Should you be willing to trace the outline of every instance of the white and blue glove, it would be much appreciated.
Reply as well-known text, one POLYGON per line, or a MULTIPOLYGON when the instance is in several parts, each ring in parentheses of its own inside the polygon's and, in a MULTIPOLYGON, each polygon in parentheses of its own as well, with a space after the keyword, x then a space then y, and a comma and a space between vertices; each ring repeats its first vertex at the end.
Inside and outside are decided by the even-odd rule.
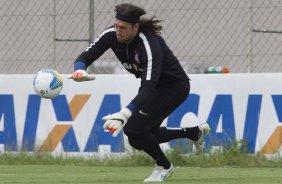
POLYGON ((70 79, 72 79, 77 82, 81 82, 86 81, 95 80, 95 76, 91 74, 89 74, 84 70, 78 69, 80 70, 76 70, 76 71, 67 77, 70 79))
POLYGON ((122 108, 121 111, 116 113, 107 115, 102 118, 105 122, 103 128, 108 131, 111 132, 113 137, 116 137, 120 132, 123 128, 124 126, 127 122, 130 117, 131 117, 132 113, 129 109, 125 107, 126 108, 122 108))

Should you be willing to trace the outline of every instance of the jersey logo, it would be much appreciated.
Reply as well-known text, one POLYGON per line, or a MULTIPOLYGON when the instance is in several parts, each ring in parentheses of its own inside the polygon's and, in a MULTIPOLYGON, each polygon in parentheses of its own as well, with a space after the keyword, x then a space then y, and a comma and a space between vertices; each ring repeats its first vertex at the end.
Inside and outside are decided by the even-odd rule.
POLYGON ((136 63, 141 63, 139 57, 139 55, 137 51, 134 51, 134 59, 136 63))

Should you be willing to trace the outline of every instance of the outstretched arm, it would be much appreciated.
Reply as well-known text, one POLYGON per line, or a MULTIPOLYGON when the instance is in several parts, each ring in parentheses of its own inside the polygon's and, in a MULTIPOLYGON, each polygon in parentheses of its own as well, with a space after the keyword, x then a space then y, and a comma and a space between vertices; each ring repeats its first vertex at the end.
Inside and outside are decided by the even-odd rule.
POLYGON ((89 75, 86 71, 87 67, 90 65, 97 59, 107 50, 108 50, 113 42, 113 40, 115 33, 115 29, 112 27, 107 29, 98 36, 93 43, 90 44, 78 57, 75 61, 74 64, 74 73, 69 76, 68 78, 72 79, 75 81, 79 82, 93 80, 96 78, 92 75, 89 75))

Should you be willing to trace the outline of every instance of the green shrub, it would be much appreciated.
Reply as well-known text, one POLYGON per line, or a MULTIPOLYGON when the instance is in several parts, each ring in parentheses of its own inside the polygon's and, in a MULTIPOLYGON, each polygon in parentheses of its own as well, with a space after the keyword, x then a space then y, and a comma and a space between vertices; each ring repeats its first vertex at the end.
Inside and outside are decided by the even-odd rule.
MULTIPOLYGON (((268 158, 264 155, 258 153, 256 154, 250 154, 247 152, 246 145, 243 141, 237 141, 239 142, 230 143, 220 150, 210 150, 205 153, 200 155, 196 155, 192 153, 185 154, 183 149, 179 146, 173 149, 165 151, 169 160, 176 166, 201 167, 282 167, 282 158, 278 155, 268 158)), ((0 154, 0 165, 85 165, 89 166, 94 165, 99 166, 150 166, 154 164, 154 161, 147 155, 143 152, 134 150, 129 150, 126 156, 118 155, 120 156, 108 156, 102 157, 92 156, 88 157, 76 156, 54 156, 49 153, 37 153, 35 152, 31 153, 27 152, 11 153, 7 152, 0 154)))

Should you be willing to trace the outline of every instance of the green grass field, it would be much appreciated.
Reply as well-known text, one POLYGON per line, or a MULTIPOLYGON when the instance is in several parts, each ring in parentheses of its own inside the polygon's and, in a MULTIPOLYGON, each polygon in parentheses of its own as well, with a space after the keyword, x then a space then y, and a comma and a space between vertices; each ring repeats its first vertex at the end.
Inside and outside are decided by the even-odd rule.
MULTIPOLYGON (((0 165, 0 183, 24 183, 47 184, 78 184, 89 183, 110 184, 117 183, 134 184, 143 183, 143 179, 151 173, 152 167, 116 167, 94 166, 86 166, 40 165, 0 165)), ((232 183, 241 184, 263 184, 272 183, 270 184, 282 183, 282 168, 227 168, 229 167, 213 168, 181 167, 176 169, 173 175, 167 183, 176 184, 234 184, 232 183)))

